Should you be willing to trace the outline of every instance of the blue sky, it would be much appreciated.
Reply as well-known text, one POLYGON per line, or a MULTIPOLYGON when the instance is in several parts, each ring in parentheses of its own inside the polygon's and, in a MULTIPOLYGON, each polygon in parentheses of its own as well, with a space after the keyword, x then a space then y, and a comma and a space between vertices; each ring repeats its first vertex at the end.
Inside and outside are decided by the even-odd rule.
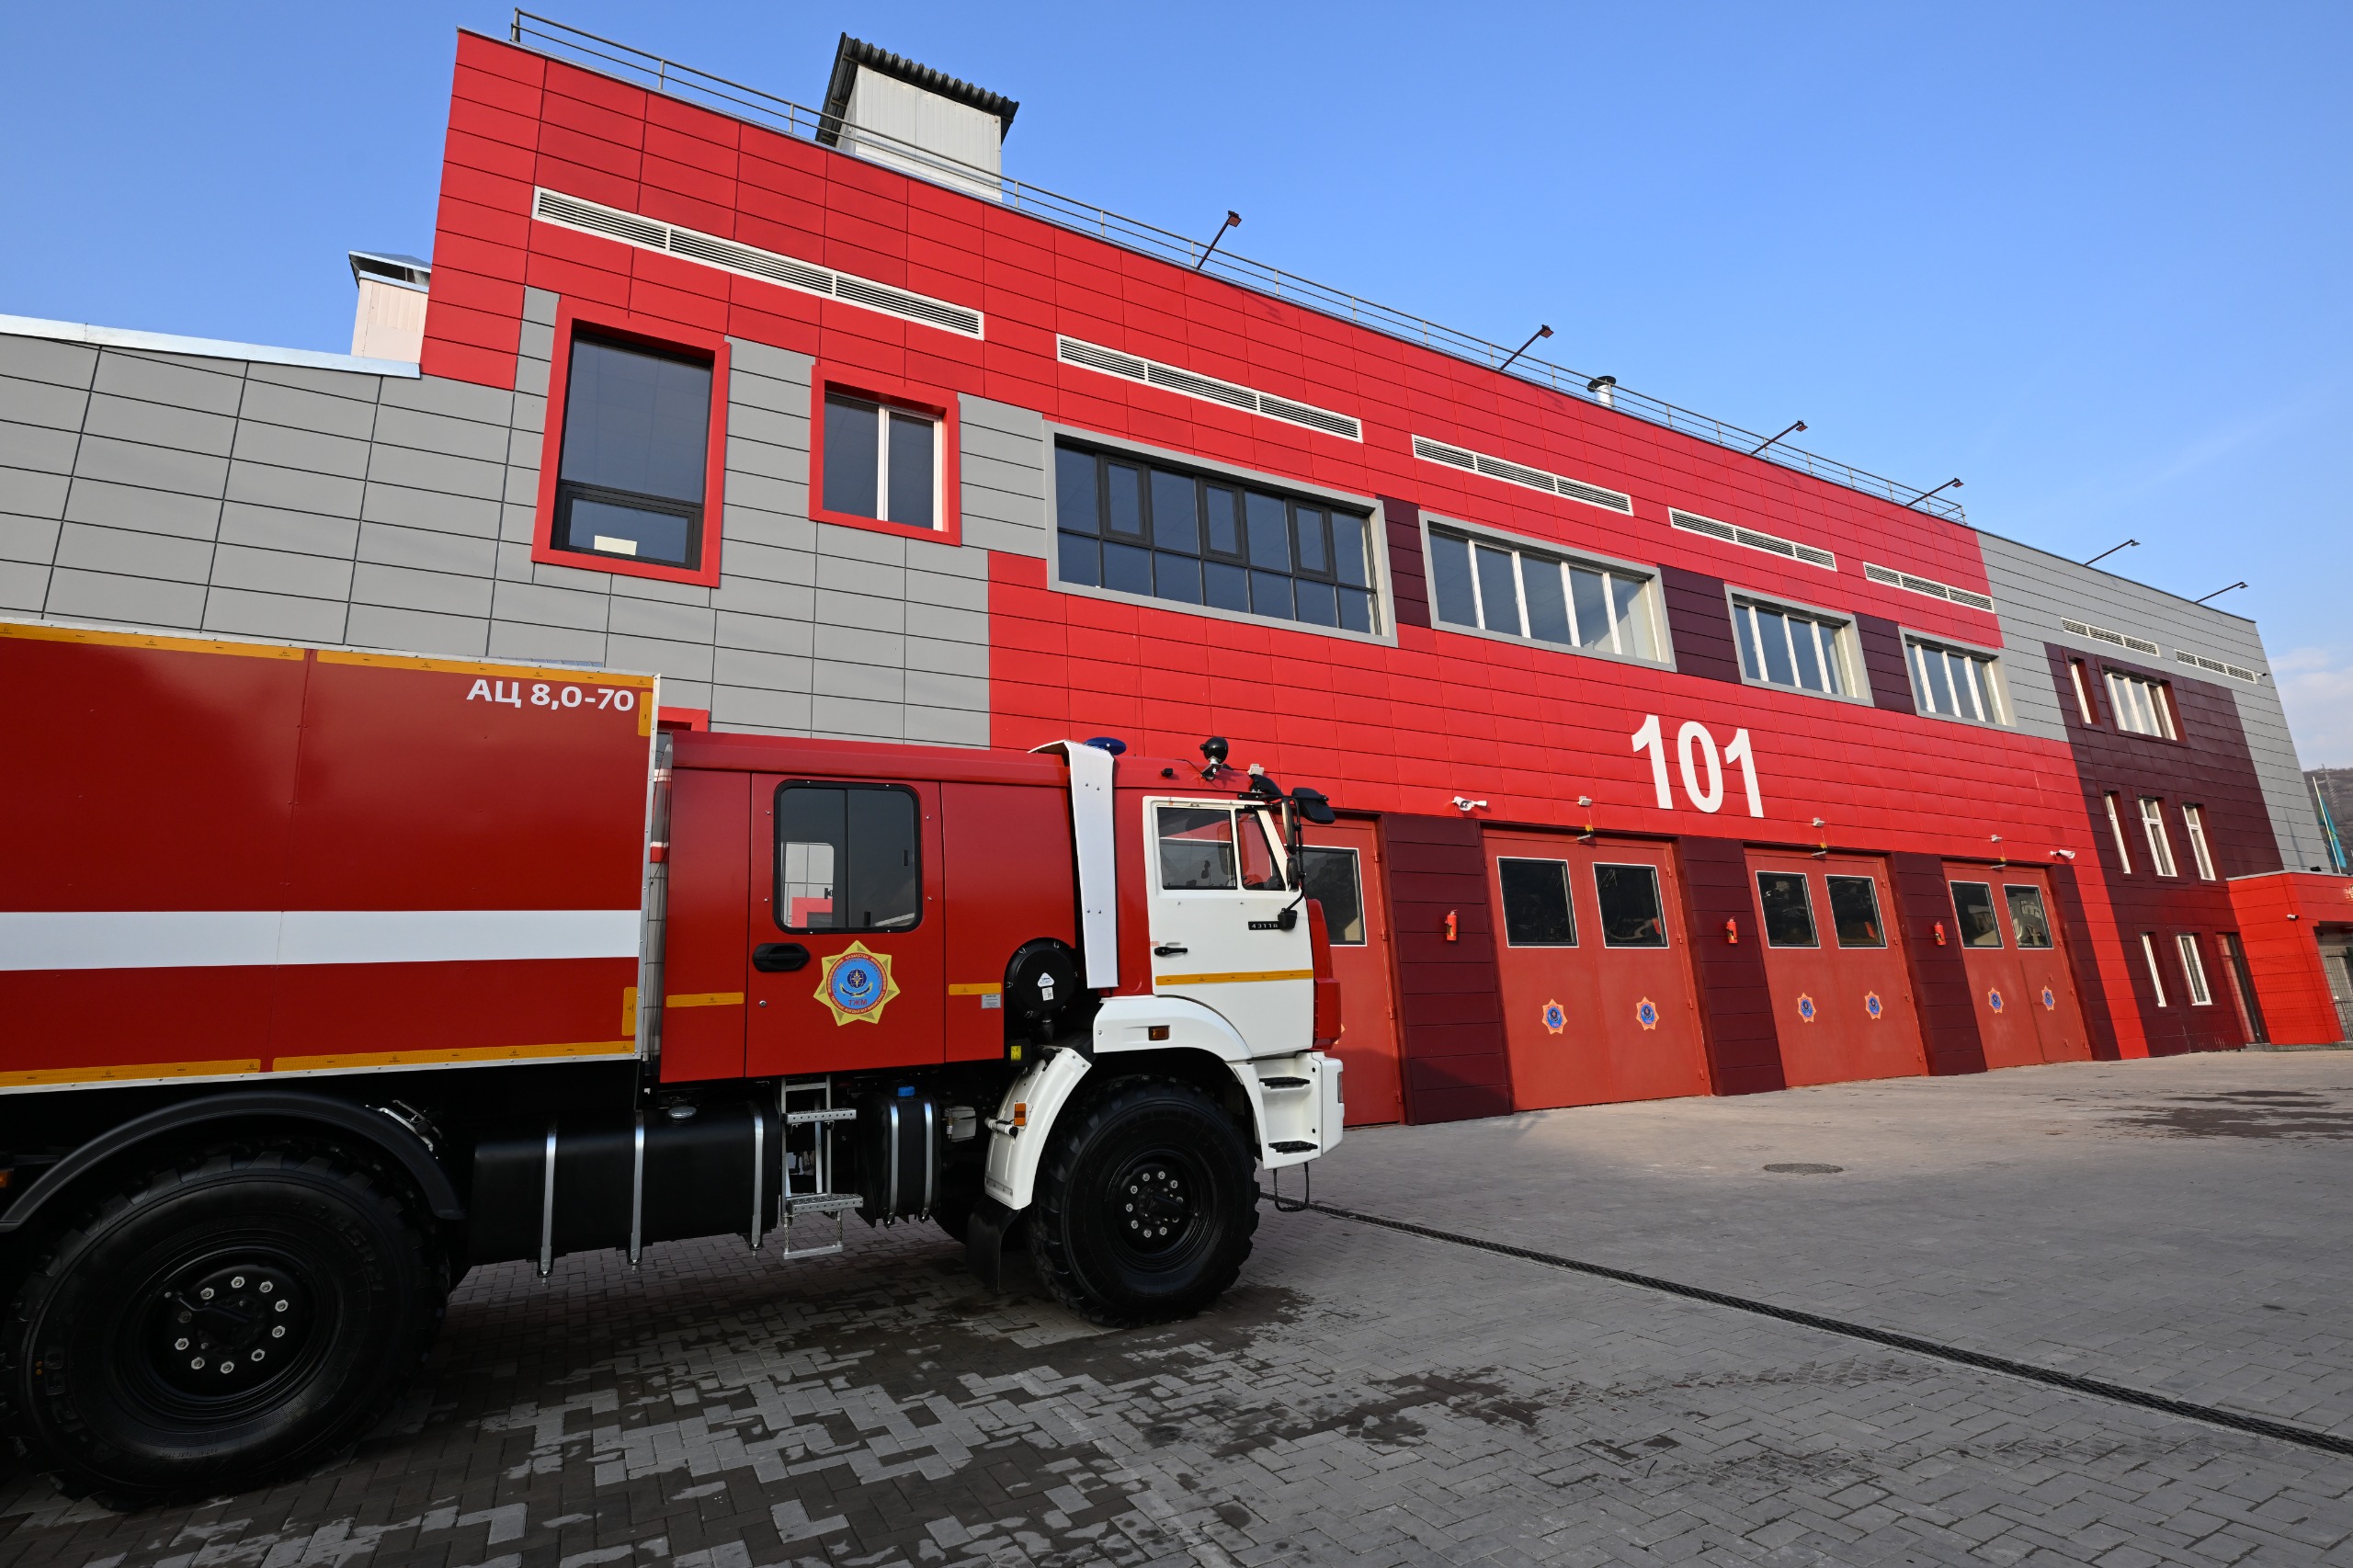
MULTIPOLYGON (((1228 207, 1245 214, 1233 248, 1296 272, 1497 340, 1553 324, 1552 358, 1766 432, 1804 417, 1813 449, 1924 486, 1958 473, 1979 526, 2078 558, 2137 536, 2109 566, 2190 597, 2246 578, 2222 605, 2259 620, 2307 765, 2353 766, 2353 490, 2339 472, 2353 416, 2353 95, 2343 90, 2353 7, 2335 6, 1297 6, 650 5, 565 0, 561 18, 807 103, 820 98, 837 32, 848 31, 1021 100, 1007 172, 1167 227, 1206 235, 1228 207)), ((0 192, 13 216, 0 257, 0 312, 326 349, 349 344, 348 247, 428 251, 454 28, 505 32, 508 12, 424 0, 405 6, 9 6, 0 17, 0 192)))

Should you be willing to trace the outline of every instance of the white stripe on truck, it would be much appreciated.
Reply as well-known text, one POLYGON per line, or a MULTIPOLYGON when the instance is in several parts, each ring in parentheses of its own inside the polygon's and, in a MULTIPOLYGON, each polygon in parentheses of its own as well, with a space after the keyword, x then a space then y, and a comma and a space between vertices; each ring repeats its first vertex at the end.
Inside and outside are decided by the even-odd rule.
POLYGON ((0 912, 0 971, 111 970, 163 968, 635 958, 640 952, 640 915, 636 909, 575 910, 108 912, 0 912))

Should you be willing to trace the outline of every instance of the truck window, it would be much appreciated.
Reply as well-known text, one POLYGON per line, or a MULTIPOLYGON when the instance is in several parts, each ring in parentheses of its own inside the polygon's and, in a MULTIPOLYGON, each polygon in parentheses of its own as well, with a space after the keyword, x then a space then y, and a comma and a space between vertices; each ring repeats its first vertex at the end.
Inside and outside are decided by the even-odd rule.
POLYGON ((1279 863, 1269 842, 1278 830, 1273 827, 1267 811, 1254 809, 1243 812, 1245 822, 1240 825, 1241 873, 1242 887, 1250 891, 1283 890, 1284 882, 1279 863))
POLYGON ((794 785, 780 787, 776 802, 776 887, 772 909, 779 926, 790 931, 884 931, 910 929, 919 923, 922 911, 916 801, 912 792, 888 785, 794 785))
POLYGON ((1357 850, 1350 848, 1311 846, 1302 849, 1304 886, 1309 898, 1320 902, 1324 910, 1331 943, 1344 946, 1364 945, 1366 940, 1357 850))
POLYGON ((1230 809, 1164 806, 1157 808, 1157 830, 1162 888, 1174 891, 1231 891, 1237 886, 1233 816, 1230 809))

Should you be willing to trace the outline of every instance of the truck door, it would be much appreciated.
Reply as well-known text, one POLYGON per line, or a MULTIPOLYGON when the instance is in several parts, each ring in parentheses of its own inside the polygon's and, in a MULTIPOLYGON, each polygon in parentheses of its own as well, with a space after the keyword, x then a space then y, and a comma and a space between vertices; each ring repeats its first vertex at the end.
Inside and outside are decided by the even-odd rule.
POLYGON ((754 780, 746 1075, 764 1076, 938 1063, 943 1056, 944 942, 938 786, 765 777, 754 780))
POLYGON ((1279 913, 1294 900, 1258 810, 1238 810, 1233 801, 1151 800, 1144 802, 1153 851, 1150 927, 1154 988, 1158 994, 1188 996, 1222 1014, 1256 1052, 1302 1050, 1313 1030, 1313 969, 1304 913, 1286 932, 1279 913))

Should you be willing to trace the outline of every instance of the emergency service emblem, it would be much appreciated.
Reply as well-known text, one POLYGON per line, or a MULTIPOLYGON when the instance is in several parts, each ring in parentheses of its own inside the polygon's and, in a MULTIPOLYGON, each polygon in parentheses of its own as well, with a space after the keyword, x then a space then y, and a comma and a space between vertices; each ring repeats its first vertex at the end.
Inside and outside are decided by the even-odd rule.
POLYGON ((2004 1009, 2005 1000, 1999 989, 1989 989, 1987 995, 1987 1002, 1991 1010, 1998 1014, 2004 1009))
POLYGON ((2055 1010, 2056 1005, 2056 996, 2052 988, 2047 985, 2042 989, 2040 999, 2047 1010, 2055 1010))
POLYGON ((1815 1021, 1817 1007, 1814 999, 1808 994, 1801 993, 1796 1001, 1796 1010, 1803 1022, 1810 1024, 1815 1021))
POLYGON ((1868 1015, 1874 1020, 1881 1018, 1883 1013, 1883 1001, 1874 990, 1865 993, 1864 1005, 1868 1015))
POLYGON ((856 1021, 878 1023, 886 1006, 901 993, 891 973, 892 955, 870 951, 860 941, 854 941, 843 952, 823 959, 816 998, 830 1009, 838 1027, 856 1021))
POLYGON ((1655 1004, 1646 996, 1640 1000, 1635 1010, 1635 1016, 1642 1028, 1646 1030, 1655 1030, 1660 1020, 1660 1012, 1655 1004))
POLYGON ((1556 1036, 1563 1033, 1566 1022, 1565 1010, 1558 1001, 1547 1001, 1541 1011, 1541 1020, 1549 1033, 1556 1036))

